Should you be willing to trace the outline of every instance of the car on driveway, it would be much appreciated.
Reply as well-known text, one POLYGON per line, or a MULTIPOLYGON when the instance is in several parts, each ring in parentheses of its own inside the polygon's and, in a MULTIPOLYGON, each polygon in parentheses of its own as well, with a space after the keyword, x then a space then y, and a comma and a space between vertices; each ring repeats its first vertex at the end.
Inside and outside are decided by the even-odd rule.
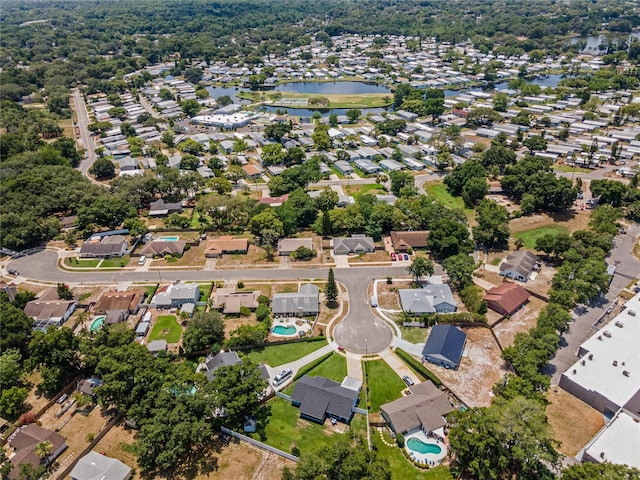
POLYGON ((404 254, 404 260, 407 261, 411 258, 409 256, 408 254, 404 254))
POLYGON ((391 259, 392 261, 396 261, 397 257, 395 253, 391 253, 391 259))
POLYGON ((412 386, 414 385, 414 381, 408 376, 406 375, 402 377, 402 379, 407 385, 408 386, 412 386))
POLYGON ((13 276, 19 276, 20 274, 17 270, 13 269, 11 269, 7 271, 8 273, 9 274, 13 276))

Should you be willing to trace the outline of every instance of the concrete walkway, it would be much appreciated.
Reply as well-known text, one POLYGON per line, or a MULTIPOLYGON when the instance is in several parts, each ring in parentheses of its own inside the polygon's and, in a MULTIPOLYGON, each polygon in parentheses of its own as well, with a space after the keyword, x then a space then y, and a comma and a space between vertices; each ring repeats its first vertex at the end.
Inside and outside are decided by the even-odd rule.
POLYGON ((412 379, 414 383, 420 383, 421 381, 414 372, 410 369, 396 356, 394 352, 387 348, 385 351, 379 353, 380 357, 384 360, 399 377, 407 376, 412 379))
POLYGON ((478 286, 486 290, 489 290, 496 287, 497 286, 487 281, 474 276, 473 278, 473 282, 478 286))
POLYGON ((347 370, 347 375, 352 378, 359 379, 357 380, 363 381, 364 376, 363 374, 362 361, 362 357, 361 355, 349 352, 346 352, 347 370))
POLYGON ((328 344, 317 350, 297 360, 281 365, 273 367, 265 364, 270 378, 272 378, 283 370, 288 368, 292 370, 293 374, 290 380, 274 389, 281 390, 289 385, 299 370, 306 365, 335 350, 338 346, 333 342, 329 342, 328 344))
POLYGON ((394 348, 400 348, 408 353, 413 354, 411 355, 421 356, 424 345, 422 344, 415 344, 401 338, 395 337, 393 341, 391 346, 394 348))

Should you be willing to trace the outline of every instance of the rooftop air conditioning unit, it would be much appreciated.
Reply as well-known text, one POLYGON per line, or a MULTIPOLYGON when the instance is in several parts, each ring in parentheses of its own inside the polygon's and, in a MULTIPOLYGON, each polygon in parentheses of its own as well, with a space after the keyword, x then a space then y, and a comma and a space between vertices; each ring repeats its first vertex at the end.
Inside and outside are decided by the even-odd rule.
POLYGON ((625 370, 622 373, 624 376, 629 377, 630 375, 629 371, 625 370))
POLYGON ((593 360, 593 354, 589 354, 588 356, 588 360, 593 360))
POLYGON ((605 337, 610 338, 611 338, 612 334, 608 331, 604 331, 603 334, 605 337))
POLYGON ((623 328, 623 323, 619 321, 616 321, 615 324, 616 327, 623 328))

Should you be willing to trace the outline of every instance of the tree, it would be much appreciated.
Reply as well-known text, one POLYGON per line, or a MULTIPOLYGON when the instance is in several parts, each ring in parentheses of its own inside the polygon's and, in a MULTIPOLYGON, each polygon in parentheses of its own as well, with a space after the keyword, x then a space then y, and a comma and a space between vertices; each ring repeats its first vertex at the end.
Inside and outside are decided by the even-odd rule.
POLYGON ((278 165, 282 163, 286 157, 286 152, 282 146, 282 145, 278 143, 268 144, 262 147, 262 153, 261 157, 264 165, 268 166, 273 165, 278 165))
POLYGON ((337 301, 338 295, 338 289, 333 270, 332 268, 329 268, 328 278, 325 290, 325 296, 327 300, 327 303, 333 303, 337 301))
POLYGON ((215 382, 213 386, 215 393, 216 404, 223 407, 225 415, 233 419, 237 418, 246 412, 254 410, 258 406, 261 394, 268 385, 266 381, 261 377, 261 372, 253 362, 245 359, 242 364, 223 367, 215 371, 215 382))
POLYGON ((62 283, 58 283, 57 286, 57 290, 56 288, 58 298, 62 300, 73 300, 73 293, 67 284, 62 283))
POLYGON ((48 463, 48 458, 53 452, 53 444, 49 441, 44 441, 37 444, 35 449, 35 453, 38 458, 45 461, 45 463, 48 463))
POLYGON ((129 234, 134 237, 140 237, 148 232, 148 228, 145 222, 139 218, 127 218, 124 222, 124 228, 129 230, 129 234))
POLYGON ((291 252, 290 257, 294 260, 309 260, 317 256, 317 251, 314 249, 310 249, 303 246, 299 246, 295 251, 291 252))
POLYGON ((191 67, 184 70, 183 75, 185 79, 191 83, 196 84, 202 79, 203 72, 200 67, 191 67))
POLYGON ((264 132, 266 138, 272 139, 278 142, 287 134, 291 131, 292 127, 291 122, 280 122, 267 125, 264 132))
POLYGON ((508 108, 509 102, 509 96, 504 93, 498 93, 494 95, 493 104, 493 109, 498 112, 506 112, 508 108))
POLYGON ((456 456, 455 475, 467 474, 475 478, 502 479, 520 478, 525 479, 554 479, 554 474, 549 469, 558 466, 560 454, 556 450, 558 443, 552 439, 546 419, 544 406, 538 402, 519 397, 508 400, 496 400, 489 408, 472 408, 462 412, 458 411, 449 416, 449 436, 451 447, 456 456))
POLYGON ((541 136, 537 135, 534 135, 529 137, 522 142, 524 146, 526 146, 529 150, 530 154, 532 154, 536 151, 541 151, 547 149, 547 140, 541 136))
POLYGON ((405 187, 410 187, 410 188, 415 186, 415 179, 411 173, 403 171, 395 171, 390 173, 391 186, 391 190, 394 195, 399 196, 401 191, 405 187))
POLYGON ((322 151, 330 150, 332 143, 331 139, 328 133, 328 126, 320 123, 317 123, 314 129, 314 133, 312 134, 312 138, 314 142, 314 146, 317 150, 322 151))
POLYGON ((422 277, 429 276, 433 275, 434 271, 434 265, 432 261, 428 258, 421 256, 417 256, 407 268, 407 270, 413 277, 415 282, 419 282, 422 277))
POLYGON ((489 188, 485 179, 485 178, 476 178, 470 178, 464 185, 462 191, 462 195, 463 199, 468 206, 474 206, 487 195, 489 188))
POLYGON ((28 391, 25 387, 12 386, 9 388, 3 387, 0 396, 0 416, 11 418, 9 419, 16 418, 24 409, 24 403, 28 395, 28 391))
POLYGON ((329 446, 321 448, 318 452, 310 453, 303 453, 293 472, 287 469, 283 473, 283 480, 340 480, 344 479, 391 480, 391 472, 388 461, 378 456, 376 450, 370 451, 367 447, 364 439, 350 432, 338 439, 329 446))
POLYGON ((277 216, 273 209, 266 209, 252 217, 249 221, 249 229, 252 234, 259 237, 264 230, 274 230, 278 235, 280 237, 284 236, 284 224, 277 216))
POLYGON ((478 178, 485 179, 487 174, 485 169, 481 163, 475 160, 469 160, 461 165, 455 167, 451 173, 444 178, 444 183, 447 188, 452 194, 457 196, 461 195, 465 185, 471 178, 478 178))
POLYGON ((591 180, 589 187, 593 197, 598 197, 600 205, 607 204, 616 207, 620 207, 623 203, 624 198, 627 193, 628 189, 626 185, 618 181, 605 179, 599 180, 591 180))
POLYGON ((346 115, 349 120, 349 122, 353 124, 356 123, 361 115, 361 110, 359 109, 351 109, 347 110, 346 115))
POLYGON ((476 219, 479 224, 472 229, 474 240, 485 248, 507 248, 510 234, 509 229, 509 214, 506 207, 487 199, 483 199, 476 208, 476 219))
POLYGON ((123 198, 116 196, 106 194, 98 197, 88 206, 82 207, 78 212, 78 227, 82 229, 86 228, 92 224, 103 226, 114 229, 121 225, 127 218, 133 218, 137 216, 137 211, 123 198))
POLYGON ((177 147, 180 152, 187 154, 195 155, 199 155, 203 154, 205 149, 203 145, 199 142, 198 142, 191 138, 187 138, 187 139, 179 143, 178 147, 177 147))
POLYGON ((30 362, 33 366, 38 367, 43 377, 42 389, 49 392, 57 391, 64 383, 66 377, 76 372, 80 365, 78 354, 79 339, 73 333, 71 329, 65 327, 59 328, 51 327, 45 332, 35 331, 33 337, 29 344, 30 362))
POLYGON ((572 465, 562 470, 562 480, 590 480, 594 479, 603 480, 640 480, 640 470, 624 465, 620 465, 607 462, 599 464, 595 463, 586 462, 572 465))
POLYGON ((468 285, 472 284, 473 282, 472 276, 476 268, 476 264, 472 257, 467 254, 462 253, 446 258, 441 264, 446 271, 449 278, 449 282, 455 289, 459 291, 463 289, 468 285))
POLYGON ((23 310, 10 303, 6 295, 0 295, 0 308, 2 312, 0 316, 0 352, 6 352, 12 349, 16 349, 21 352, 24 357, 28 354, 28 345, 33 333, 33 320, 25 314, 23 310))
POLYGON ((22 375, 22 367, 21 362, 22 356, 19 350, 15 349, 9 349, 1 353, 0 358, 0 385, 7 389, 10 386, 17 385, 21 375, 22 375))
POLYGON ((462 253, 469 253, 473 250, 473 246, 469 238, 469 232, 467 228, 464 224, 449 218, 443 218, 442 220, 432 225, 427 241, 428 246, 434 255, 444 258, 462 253))
POLYGON ((102 180, 106 179, 111 178, 115 175, 115 166, 112 161, 105 157, 101 157, 96 160, 89 170, 89 173, 95 175, 98 180, 102 180))
POLYGON ((189 99, 191 100, 186 100, 181 103, 181 109, 187 116, 192 117, 196 115, 202 108, 202 105, 195 99, 189 99))
POLYGON ((488 107, 478 107, 470 110, 466 118, 467 125, 474 127, 478 127, 487 125, 491 125, 496 122, 499 122, 502 118, 500 114, 494 110, 488 107))
POLYGON ((214 354, 220 350, 224 337, 224 322, 219 312, 215 311, 197 312, 189 322, 183 337, 183 347, 186 353, 202 352, 208 351, 214 354))

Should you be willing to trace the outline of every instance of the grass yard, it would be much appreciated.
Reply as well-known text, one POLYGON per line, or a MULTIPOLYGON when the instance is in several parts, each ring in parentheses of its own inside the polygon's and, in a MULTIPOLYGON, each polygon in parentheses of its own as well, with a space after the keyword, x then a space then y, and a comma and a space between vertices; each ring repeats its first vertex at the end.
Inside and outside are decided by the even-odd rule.
MULTIPOLYGON (((273 101, 272 106, 287 107, 291 108, 291 104, 286 101, 290 99, 308 99, 316 97, 323 97, 329 99, 329 105, 322 105, 322 108, 374 108, 387 106, 391 101, 392 97, 387 93, 357 94, 326 94, 321 95, 315 94, 307 94, 281 91, 282 97, 273 101)), ((306 106, 304 103, 302 106, 306 106)))
POLYGON ((425 470, 420 469, 414 466, 404 455, 399 447, 389 447, 383 443, 378 432, 372 429, 372 443, 380 456, 388 460, 390 467, 392 479, 413 480, 454 480, 448 467, 441 466, 425 470))
POLYGON ((165 339, 168 343, 178 343, 182 334, 182 328, 178 323, 174 315, 162 315, 157 317, 148 339, 149 341, 165 339))
POLYGON ((590 173, 592 170, 586 168, 578 167, 574 167, 570 165, 562 164, 556 164, 552 166, 554 170, 562 172, 574 172, 577 174, 581 174, 590 173))
POLYGON ((204 302, 208 300, 211 294, 211 293, 213 286, 213 282, 208 282, 210 283, 203 284, 199 284, 199 288, 201 293, 200 297, 200 301, 204 302))
POLYGON ((347 374, 346 358, 334 352, 329 358, 318 365, 307 373, 307 375, 314 376, 320 376, 331 379, 338 382, 341 382, 347 374))
POLYGON ((556 225, 545 226, 536 228, 518 233, 516 237, 521 239, 523 241, 526 248, 535 249, 536 240, 548 234, 555 235, 562 233, 568 233, 568 229, 564 227, 556 225))
POLYGON ((291 452, 292 448, 297 446, 301 453, 317 452, 323 447, 331 445, 333 442, 331 429, 325 426, 301 419, 299 409, 293 406, 285 400, 276 397, 265 406, 270 410, 267 421, 262 430, 259 425, 259 429, 252 437, 286 452, 291 452))
POLYGON ((346 194, 356 197, 360 196, 364 194, 370 194, 374 195, 380 193, 384 193, 384 189, 383 185, 378 184, 374 184, 346 186, 344 189, 346 194))
POLYGON ((467 213, 473 211, 465 208, 464 202, 461 197, 455 197, 449 193, 447 189, 443 183, 439 181, 435 182, 429 182, 424 184, 424 188, 427 195, 433 199, 438 201, 449 207, 464 209, 467 213))
POLYGON ((243 354, 255 363, 265 363, 271 366, 278 366, 301 358, 313 352, 327 344, 323 341, 317 341, 313 342, 303 342, 263 347, 249 351, 242 352, 243 354))
POLYGON ((78 259, 74 257, 66 257, 63 263, 67 266, 79 268, 96 268, 101 260, 99 259, 78 259))
POLYGON ((371 406, 371 410, 375 412, 379 411, 381 405, 392 401, 401 397, 401 391, 407 386, 395 372, 384 360, 364 361, 364 366, 366 373, 367 382, 369 389, 369 399, 371 406))
POLYGON ((400 327, 403 339, 415 344, 421 343, 425 343, 429 331, 427 328, 413 327, 400 327))
POLYGON ((108 259, 104 259, 100 265, 100 268, 120 268, 125 267, 128 265, 130 258, 127 254, 125 256, 114 258, 108 259))

